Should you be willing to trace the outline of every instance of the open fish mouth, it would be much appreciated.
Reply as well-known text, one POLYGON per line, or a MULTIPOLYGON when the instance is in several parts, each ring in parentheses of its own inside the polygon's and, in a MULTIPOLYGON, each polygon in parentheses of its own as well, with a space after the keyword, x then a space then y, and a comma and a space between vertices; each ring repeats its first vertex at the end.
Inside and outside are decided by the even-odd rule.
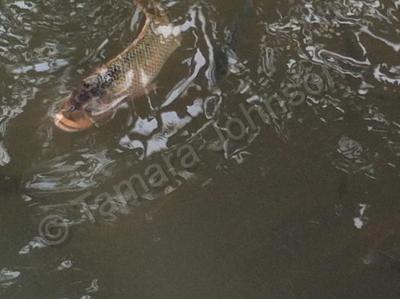
POLYGON ((163 8, 149 1, 149 5, 143 6, 143 0, 134 0, 138 7, 142 9, 145 16, 145 21, 141 30, 137 37, 124 51, 96 70, 82 81, 78 88, 67 98, 62 111, 55 115, 55 125, 66 132, 75 132, 90 128, 99 120, 111 119, 114 112, 125 98, 138 98, 145 95, 169 58, 181 44, 180 28, 171 26, 172 24, 163 8))
POLYGON ((94 124, 92 120, 90 118, 86 117, 82 117, 76 120, 72 120, 68 118, 61 112, 55 115, 54 120, 54 124, 60 129, 66 132, 77 132, 91 128, 94 124))

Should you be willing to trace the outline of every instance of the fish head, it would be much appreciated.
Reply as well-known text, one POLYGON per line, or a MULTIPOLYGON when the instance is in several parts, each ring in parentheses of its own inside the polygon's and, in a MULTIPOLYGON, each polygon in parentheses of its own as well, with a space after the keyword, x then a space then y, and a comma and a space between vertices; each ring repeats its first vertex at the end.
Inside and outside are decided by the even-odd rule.
POLYGON ((110 106, 105 104, 105 103, 109 102, 109 93, 105 89, 98 75, 94 75, 83 80, 77 90, 63 100, 62 105, 58 112, 55 115, 54 122, 57 127, 67 132, 77 132, 91 128, 101 120, 110 115, 110 106))

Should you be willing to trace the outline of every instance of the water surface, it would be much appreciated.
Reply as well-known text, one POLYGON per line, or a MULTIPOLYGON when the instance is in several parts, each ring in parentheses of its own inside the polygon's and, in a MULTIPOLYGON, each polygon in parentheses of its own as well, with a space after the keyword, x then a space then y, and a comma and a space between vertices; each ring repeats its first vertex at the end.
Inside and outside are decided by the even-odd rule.
POLYGON ((112 120, 95 129, 76 134, 64 133, 55 128, 52 121, 57 106, 89 72, 122 51, 139 32, 142 15, 130 1, 5 1, 0 4, 0 245, 0 296, 6 298, 394 298, 399 297, 399 236, 398 232, 400 131, 400 50, 399 1, 380 0, 284 1, 254 1, 254 10, 247 17, 244 13, 244 0, 227 1, 167 1, 173 24, 182 30, 183 42, 165 66, 158 79, 156 91, 130 105, 122 105, 112 120), (64 225, 50 231, 54 238, 49 240, 41 232, 49 219, 62 219, 64 225), (239 28, 235 46, 228 41, 234 28, 239 28))

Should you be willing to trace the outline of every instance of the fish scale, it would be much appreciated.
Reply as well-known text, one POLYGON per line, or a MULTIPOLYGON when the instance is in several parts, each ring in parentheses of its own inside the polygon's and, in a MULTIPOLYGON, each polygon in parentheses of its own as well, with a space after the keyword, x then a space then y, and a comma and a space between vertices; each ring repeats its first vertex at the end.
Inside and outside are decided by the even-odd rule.
POLYGON ((101 99, 101 105, 100 109, 105 110, 104 105, 111 105, 121 93, 125 92, 127 96, 141 96, 148 86, 156 77, 169 57, 180 45, 181 39, 179 35, 170 34, 166 36, 157 31, 160 27, 169 25, 169 19, 165 16, 158 20, 156 15, 150 15, 146 14, 147 20, 140 37, 136 40, 122 53, 112 60, 102 68, 102 74, 99 75, 101 82, 108 82, 111 80, 110 84, 101 84, 108 96, 101 99), (114 74, 108 78, 107 77, 110 73, 114 74))
POLYGON ((131 49, 129 49, 114 61, 112 63, 108 68, 115 68, 115 65, 122 70, 114 86, 118 88, 118 84, 124 83, 127 77, 128 72, 133 72, 132 92, 138 95, 142 89, 146 88, 143 83, 142 74, 146 75, 147 78, 146 83, 153 81, 160 71, 168 57, 173 53, 180 44, 180 39, 177 37, 172 35, 165 38, 160 34, 155 33, 150 27, 146 36, 131 49))
POLYGON ((150 1, 147 9, 142 6, 142 0, 137 0, 137 4, 144 11, 146 18, 145 23, 138 37, 120 54, 83 80, 82 85, 65 102, 62 111, 55 116, 55 124, 66 131, 75 131, 90 127, 108 113, 127 97, 139 97, 143 95, 157 76, 170 56, 181 45, 181 37, 179 29, 173 27, 165 11, 161 10, 150 1))

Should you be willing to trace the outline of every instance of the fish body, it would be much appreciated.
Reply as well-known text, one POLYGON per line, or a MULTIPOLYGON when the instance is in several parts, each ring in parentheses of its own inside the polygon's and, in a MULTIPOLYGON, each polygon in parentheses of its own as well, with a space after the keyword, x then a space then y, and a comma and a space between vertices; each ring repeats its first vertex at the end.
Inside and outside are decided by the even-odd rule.
POLYGON ((144 6, 141 1, 137 1, 137 5, 141 7, 145 14, 145 23, 138 37, 121 53, 82 81, 78 89, 65 100, 61 111, 56 114, 55 121, 56 126, 65 131, 71 132, 80 131, 91 127, 99 121, 113 114, 113 110, 124 100, 129 97, 139 97, 145 94, 152 84, 171 54, 181 45, 181 36, 179 27, 173 27, 165 11, 150 2, 148 6, 144 6))

